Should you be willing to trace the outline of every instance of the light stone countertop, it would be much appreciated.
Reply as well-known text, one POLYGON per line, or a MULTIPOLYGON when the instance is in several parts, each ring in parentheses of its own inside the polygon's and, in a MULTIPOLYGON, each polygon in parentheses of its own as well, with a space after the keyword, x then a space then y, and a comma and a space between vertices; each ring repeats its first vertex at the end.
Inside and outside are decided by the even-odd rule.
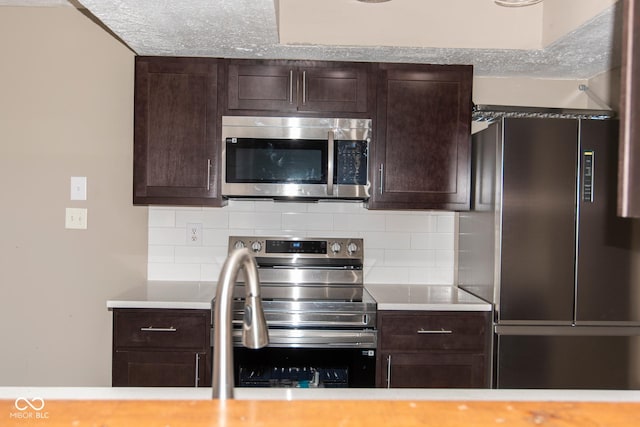
MULTIPOLYGON (((378 310, 414 310, 437 311, 490 311, 492 305, 455 286, 443 285, 393 284, 372 284, 364 286, 376 301, 378 306, 378 310)), ((138 287, 107 301, 107 308, 149 308, 172 309, 211 309, 211 301, 215 295, 216 282, 189 282, 149 281, 146 287, 138 287)))
POLYGON ((211 308, 211 302, 215 295, 216 287, 216 282, 185 282, 163 281, 149 281, 146 287, 135 288, 127 292, 107 301, 107 308, 111 309, 116 308, 148 308, 171 309, 203 309, 207 310, 211 308))
POLYGON ((377 310, 414 310, 437 311, 491 311, 492 305, 463 290, 453 286, 443 285, 401 285, 372 285, 365 286, 369 292, 377 302, 377 310))

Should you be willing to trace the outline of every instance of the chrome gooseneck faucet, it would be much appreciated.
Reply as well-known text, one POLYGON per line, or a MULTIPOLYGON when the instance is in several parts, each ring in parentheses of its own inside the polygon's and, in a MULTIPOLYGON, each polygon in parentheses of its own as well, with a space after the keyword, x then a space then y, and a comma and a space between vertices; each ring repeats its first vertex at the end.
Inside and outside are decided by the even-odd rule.
POLYGON ((266 346, 268 342, 268 330, 262 306, 260 295, 260 285, 258 276, 257 263, 248 248, 241 248, 231 253, 224 264, 218 282, 215 301, 214 318, 213 377, 212 382, 213 398, 222 400, 233 398, 234 381, 233 366, 232 319, 232 305, 233 291, 240 268, 244 268, 246 283, 246 293, 243 324, 242 342, 245 347, 257 349, 266 346))

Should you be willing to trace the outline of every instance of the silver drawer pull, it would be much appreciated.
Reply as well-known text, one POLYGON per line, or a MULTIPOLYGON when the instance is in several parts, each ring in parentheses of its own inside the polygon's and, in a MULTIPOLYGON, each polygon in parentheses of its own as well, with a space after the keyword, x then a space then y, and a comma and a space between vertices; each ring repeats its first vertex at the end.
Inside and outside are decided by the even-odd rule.
POLYGON ((391 355, 390 353, 387 357, 387 376, 386 381, 387 387, 385 388, 391 388, 391 366, 392 362, 391 359, 391 355))
POLYGON ((148 327, 144 327, 140 328, 141 331, 150 332, 176 332, 177 330, 178 329, 172 326, 167 328, 158 328, 150 326, 148 327))
POLYGON ((454 333, 450 330, 446 330, 442 328, 439 330, 425 330, 421 328, 421 329, 416 332, 419 334, 449 334, 454 333))

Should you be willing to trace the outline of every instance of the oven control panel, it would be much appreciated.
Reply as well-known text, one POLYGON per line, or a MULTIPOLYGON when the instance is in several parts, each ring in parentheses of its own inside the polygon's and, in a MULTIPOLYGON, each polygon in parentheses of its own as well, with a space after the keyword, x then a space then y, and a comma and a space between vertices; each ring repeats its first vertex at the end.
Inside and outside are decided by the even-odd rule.
POLYGON ((276 258, 307 258, 356 259, 363 260, 363 239, 359 238, 328 238, 264 237, 235 236, 229 236, 229 252, 242 248, 248 248, 253 252, 256 257, 267 258, 271 257, 276 258))

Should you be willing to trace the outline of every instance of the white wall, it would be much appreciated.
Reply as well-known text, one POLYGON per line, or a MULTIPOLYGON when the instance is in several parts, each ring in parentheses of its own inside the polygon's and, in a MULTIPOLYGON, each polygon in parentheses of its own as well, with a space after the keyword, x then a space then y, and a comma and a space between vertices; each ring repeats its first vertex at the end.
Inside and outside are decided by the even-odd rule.
POLYGON ((146 280, 147 236, 147 208, 132 207, 133 53, 72 7, 0 7, 0 180, 3 184, 0 214, 0 386, 63 385, 109 386, 111 381, 111 313, 106 310, 106 300, 146 280), (64 228, 65 207, 88 208, 88 230, 68 230, 64 228), (86 176, 88 180, 88 200, 70 202, 70 176, 86 176))

